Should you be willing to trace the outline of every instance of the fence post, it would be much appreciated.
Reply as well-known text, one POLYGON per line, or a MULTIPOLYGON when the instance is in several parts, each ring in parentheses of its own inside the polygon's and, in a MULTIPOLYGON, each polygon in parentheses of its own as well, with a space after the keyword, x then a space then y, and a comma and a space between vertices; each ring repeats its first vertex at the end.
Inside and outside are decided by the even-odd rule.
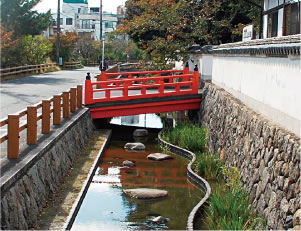
POLYGON ((92 88, 90 73, 87 73, 86 79, 85 82, 85 104, 91 104, 93 101, 93 86, 92 88))
POLYGON ((199 83, 199 73, 197 64, 196 63, 193 74, 194 84, 194 90, 197 94, 198 93, 199 83))
POLYGON ((8 158, 11 159, 17 159, 19 156, 19 115, 15 114, 11 114, 13 115, 8 115, 8 158))
POLYGON ((50 100, 42 100, 42 134, 48 134, 50 131, 50 119, 51 117, 50 112, 51 114, 50 107, 51 107, 50 104, 51 104, 50 100))
POLYGON ((78 85, 77 88, 77 106, 78 108, 82 108, 82 95, 83 91, 82 93, 83 87, 82 85, 78 85))
POLYGON ((61 123, 61 95, 56 95, 54 96, 53 109, 53 124, 56 125, 60 125, 61 123))
POLYGON ((77 101, 76 103, 77 97, 76 98, 77 89, 75 88, 71 88, 70 91, 70 95, 71 101, 70 99, 71 103, 70 108, 71 112, 76 112, 77 101))
POLYGON ((70 116, 70 103, 69 96, 69 92, 63 92, 63 118, 69 118, 70 116))
POLYGON ((35 106, 28 106, 27 109, 27 144, 36 144, 37 142, 37 107, 35 106))

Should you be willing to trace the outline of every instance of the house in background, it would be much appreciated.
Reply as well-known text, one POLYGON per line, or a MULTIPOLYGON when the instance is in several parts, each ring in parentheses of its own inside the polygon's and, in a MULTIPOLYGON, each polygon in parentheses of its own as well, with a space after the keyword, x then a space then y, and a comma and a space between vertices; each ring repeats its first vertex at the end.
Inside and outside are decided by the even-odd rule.
MULTIPOLYGON (((89 7, 88 0, 63 0, 61 16, 60 21, 60 25, 62 33, 67 32, 71 32, 76 31, 79 36, 84 36, 89 35, 93 39, 100 40, 100 7, 89 7)), ((102 36, 115 30, 118 23, 124 16, 124 6, 119 6, 117 9, 117 14, 107 13, 109 12, 103 12, 102 17, 102 36)), ((56 14, 52 14, 55 21, 56 21, 56 14)))
POLYGON ((300 10, 301 0, 264 0, 263 24, 263 38, 267 38, 284 36, 289 35, 300 34, 300 10))

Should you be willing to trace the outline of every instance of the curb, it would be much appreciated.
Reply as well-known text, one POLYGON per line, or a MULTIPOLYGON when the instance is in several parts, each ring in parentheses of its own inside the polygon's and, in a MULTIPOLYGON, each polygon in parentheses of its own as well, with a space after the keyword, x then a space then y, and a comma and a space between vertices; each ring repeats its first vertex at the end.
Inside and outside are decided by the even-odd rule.
POLYGON ((167 146, 169 150, 170 151, 185 158, 190 160, 189 164, 187 166, 187 173, 188 179, 194 183, 195 184, 199 186, 205 191, 205 195, 201 201, 193 208, 188 217, 187 224, 187 230, 191 231, 194 230, 193 227, 194 222, 196 213, 198 212, 202 205, 206 202, 209 197, 211 193, 211 188, 208 182, 204 179, 196 174, 191 168, 192 165, 196 159, 196 158, 195 154, 187 150, 174 145, 167 142, 162 139, 161 136, 164 130, 162 130, 158 135, 158 139, 160 144, 163 144, 167 146))

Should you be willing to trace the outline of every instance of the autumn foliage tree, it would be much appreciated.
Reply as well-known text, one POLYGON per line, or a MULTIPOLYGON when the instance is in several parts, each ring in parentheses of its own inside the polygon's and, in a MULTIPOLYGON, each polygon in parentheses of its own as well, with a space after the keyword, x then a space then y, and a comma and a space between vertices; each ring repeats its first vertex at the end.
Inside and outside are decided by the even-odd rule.
MULTIPOLYGON (((237 41, 241 38, 241 27, 254 21, 258 26, 259 18, 259 9, 249 4, 242 0, 203 0, 199 1, 185 0, 128 0, 126 4, 127 10, 126 18, 118 29, 118 32, 128 34, 137 44, 141 48, 145 50, 152 56, 152 60, 160 66, 164 66, 168 60, 177 60, 185 56, 186 47, 193 44, 205 45, 210 44, 215 45, 228 42, 237 41)), ((259 0, 253 0, 259 2, 259 0)))

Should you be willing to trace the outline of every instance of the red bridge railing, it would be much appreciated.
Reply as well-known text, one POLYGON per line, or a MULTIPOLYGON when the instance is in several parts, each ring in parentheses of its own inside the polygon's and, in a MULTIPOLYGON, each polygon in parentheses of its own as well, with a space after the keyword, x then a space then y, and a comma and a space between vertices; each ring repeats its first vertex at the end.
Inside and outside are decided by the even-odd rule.
POLYGON ((110 73, 102 72, 101 77, 101 81, 91 82, 91 78, 88 73, 85 83, 85 104, 92 104, 106 102, 118 101, 135 99, 170 96, 189 94, 198 94, 199 78, 199 73, 197 69, 191 74, 189 74, 189 70, 186 66, 185 70, 175 70, 153 71, 136 72, 114 73, 110 73), (113 79, 108 79, 120 76, 127 78, 113 79), (164 73, 164 77, 160 75, 164 73))

